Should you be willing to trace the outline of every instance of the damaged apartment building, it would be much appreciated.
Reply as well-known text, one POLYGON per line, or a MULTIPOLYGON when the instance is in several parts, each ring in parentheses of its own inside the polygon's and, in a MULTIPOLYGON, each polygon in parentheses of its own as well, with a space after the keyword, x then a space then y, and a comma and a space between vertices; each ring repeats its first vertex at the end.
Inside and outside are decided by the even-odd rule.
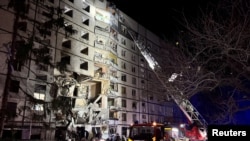
POLYGON ((8 137, 15 130, 15 138, 22 139, 39 139, 52 140, 62 135, 64 139, 70 136, 70 131, 80 132, 79 130, 89 131, 89 137, 93 136, 97 130, 105 135, 109 135, 115 133, 126 136, 129 125, 135 121, 142 123, 155 121, 160 122, 173 119, 175 115, 173 108, 174 104, 161 95, 163 92, 159 82, 138 49, 135 43, 128 33, 128 29, 140 35, 148 49, 154 54, 159 53, 160 44, 160 40, 157 36, 115 7, 115 5, 105 0, 15 0, 11 1, 7 0, 2 0, 0 3, 0 18, 2 19, 0 23, 0 55, 1 61, 0 66, 1 126, 1 137, 8 137))

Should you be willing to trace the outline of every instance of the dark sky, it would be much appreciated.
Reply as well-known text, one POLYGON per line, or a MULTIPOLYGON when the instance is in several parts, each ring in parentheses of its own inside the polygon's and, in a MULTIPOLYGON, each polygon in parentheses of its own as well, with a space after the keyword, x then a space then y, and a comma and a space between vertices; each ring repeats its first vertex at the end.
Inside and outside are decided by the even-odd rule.
POLYGON ((163 34, 165 36, 171 36, 176 32, 178 23, 176 19, 180 18, 180 14, 184 11, 185 15, 189 17, 190 18, 195 18, 195 14, 199 13, 198 10, 201 6, 207 5, 206 4, 208 0, 157 0, 153 1, 143 0, 109 0, 112 2, 122 11, 142 25, 162 38, 163 34))

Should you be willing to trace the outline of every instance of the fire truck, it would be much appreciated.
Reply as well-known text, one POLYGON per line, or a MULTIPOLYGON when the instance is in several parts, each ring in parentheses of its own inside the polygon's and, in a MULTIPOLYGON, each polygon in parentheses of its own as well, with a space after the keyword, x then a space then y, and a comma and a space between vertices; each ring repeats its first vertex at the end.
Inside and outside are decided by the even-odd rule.
POLYGON ((135 141, 139 140, 148 141, 188 141, 189 139, 184 134, 181 126, 170 124, 165 124, 153 122, 154 123, 143 123, 137 124, 139 123, 132 124, 129 128, 129 130, 128 141, 135 141))
MULTIPOLYGON (((198 111, 192 104, 188 99, 182 96, 181 92, 178 94, 173 94, 170 92, 168 93, 173 101, 177 104, 188 120, 189 123, 185 126, 182 129, 186 137, 188 137, 190 141, 203 141, 207 140, 207 123, 206 121, 198 111)), ((135 44, 138 48, 141 53, 148 63, 150 67, 164 88, 168 91, 170 83, 174 81, 177 76, 176 74, 172 74, 171 78, 167 79, 165 78, 168 78, 157 61, 155 59, 153 56, 146 47, 143 38, 140 37, 140 35, 132 30, 130 30, 129 25, 130 24, 124 22, 124 23, 128 28, 128 32, 135 44)))

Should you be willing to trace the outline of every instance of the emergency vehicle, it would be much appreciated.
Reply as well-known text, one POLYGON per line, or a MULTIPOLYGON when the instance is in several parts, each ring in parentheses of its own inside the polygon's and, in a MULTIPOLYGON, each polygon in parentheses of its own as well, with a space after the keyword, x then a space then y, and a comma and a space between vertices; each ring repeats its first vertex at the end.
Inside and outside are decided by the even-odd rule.
POLYGON ((134 124, 130 126, 129 131, 128 140, 126 141, 188 141, 188 138, 185 137, 180 127, 168 124, 169 125, 154 122, 152 123, 146 123, 134 124))

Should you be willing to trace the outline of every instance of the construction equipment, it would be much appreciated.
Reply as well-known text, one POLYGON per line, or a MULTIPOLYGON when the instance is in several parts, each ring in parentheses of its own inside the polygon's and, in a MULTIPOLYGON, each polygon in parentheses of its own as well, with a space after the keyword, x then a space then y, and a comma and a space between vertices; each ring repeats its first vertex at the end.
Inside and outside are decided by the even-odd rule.
POLYGON ((191 130, 186 130, 187 136, 189 136, 190 140, 196 140, 202 141, 206 140, 207 136, 206 134, 207 124, 205 120, 191 103, 189 100, 182 96, 181 92, 178 94, 174 93, 176 94, 171 93, 169 89, 172 88, 170 83, 174 81, 178 75, 179 74, 174 73, 170 78, 166 77, 166 75, 163 71, 161 67, 146 47, 140 35, 133 31, 129 29, 128 32, 129 34, 132 38, 135 44, 138 48, 141 53, 148 63, 150 67, 155 74, 162 85, 168 92, 170 96, 175 102, 179 107, 187 118, 192 126, 191 130))

